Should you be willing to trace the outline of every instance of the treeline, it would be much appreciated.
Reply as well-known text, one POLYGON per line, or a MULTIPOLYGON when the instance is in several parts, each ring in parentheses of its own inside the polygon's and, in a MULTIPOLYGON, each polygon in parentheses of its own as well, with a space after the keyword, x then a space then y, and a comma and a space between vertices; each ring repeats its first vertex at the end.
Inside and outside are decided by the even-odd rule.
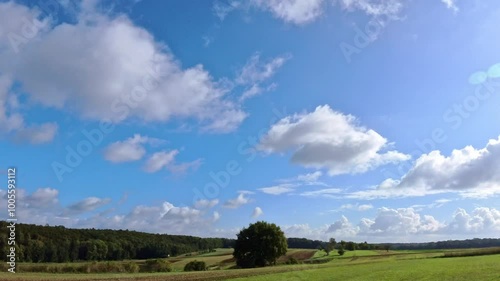
POLYGON ((288 238, 287 240, 288 244, 288 248, 316 249, 327 249, 328 247, 332 248, 338 248, 342 247, 344 249, 352 251, 355 250, 364 250, 381 249, 385 249, 385 245, 368 244, 367 242, 358 243, 351 241, 346 241, 342 240, 339 242, 335 241, 333 238, 328 242, 317 240, 311 240, 304 238, 288 238))
POLYGON ((304 238, 287 238, 288 249, 289 248, 308 249, 317 249, 322 246, 325 242, 318 240, 311 240, 304 238))
POLYGON ((475 248, 500 247, 500 239, 486 238, 482 239, 478 238, 462 240, 451 240, 434 242, 416 243, 393 243, 383 244, 390 246, 391 249, 396 250, 412 250, 435 249, 454 249, 475 248))
MULTIPOLYGON (((85 261, 164 258, 170 256, 175 256, 186 253, 201 251, 210 251, 216 248, 228 248, 234 245, 234 239, 214 238, 202 238, 190 236, 155 234, 124 230, 71 229, 60 226, 43 226, 27 224, 17 224, 15 242, 17 262, 62 262, 85 261)), ((0 254, 5 261, 11 246, 7 245, 8 241, 7 233, 3 231, 0 234, 0 254)), ((0 220, 0 229, 7 229, 7 223, 0 220)))
POLYGON ((406 250, 421 250, 444 249, 455 249, 478 248, 500 247, 500 239, 490 238, 486 238, 482 239, 478 238, 463 240, 451 240, 434 242, 414 243, 373 243, 373 244, 365 242, 359 243, 351 241, 346 241, 342 240, 338 242, 333 238, 328 242, 316 240, 311 240, 303 238, 288 238, 288 248, 324 249, 330 247, 337 249, 342 248, 346 250, 406 250))

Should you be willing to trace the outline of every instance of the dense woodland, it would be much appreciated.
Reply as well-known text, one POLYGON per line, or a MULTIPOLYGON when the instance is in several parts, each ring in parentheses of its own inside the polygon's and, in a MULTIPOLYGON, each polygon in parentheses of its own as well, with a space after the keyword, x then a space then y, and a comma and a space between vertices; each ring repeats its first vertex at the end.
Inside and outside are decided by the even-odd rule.
MULTIPOLYGON (((16 255, 19 262, 62 262, 96 260, 115 260, 160 258, 198 251, 209 251, 216 248, 231 247, 235 240, 219 238, 202 238, 189 236, 154 234, 124 230, 71 229, 60 226, 43 226, 27 224, 16 224, 16 255)), ((7 232, 3 230, 0 234, 0 254, 5 260, 9 246, 7 244, 7 232)), ((0 221, 0 229, 6 230, 7 222, 0 221)))
MULTIPOLYGON (((145 233, 141 232, 124 230, 75 229, 69 229, 62 226, 43 226, 27 224, 16 224, 16 255, 19 262, 60 262, 106 260, 144 259, 161 258, 202 251, 210 251, 216 248, 232 248, 236 240, 223 238, 202 238, 190 236, 145 233)), ((500 246, 500 239, 472 239, 422 243, 400 243, 378 244, 358 243, 347 241, 335 242, 335 248, 342 248, 346 250, 395 249, 406 249, 410 250, 425 249, 476 248, 500 246)), ((327 242, 302 238, 287 238, 288 248, 324 249, 328 246, 327 242)), ((5 261, 10 246, 7 245, 7 231, 1 231, 0 236, 0 254, 5 261)), ((7 223, 0 220, 0 229, 6 230, 7 223)))

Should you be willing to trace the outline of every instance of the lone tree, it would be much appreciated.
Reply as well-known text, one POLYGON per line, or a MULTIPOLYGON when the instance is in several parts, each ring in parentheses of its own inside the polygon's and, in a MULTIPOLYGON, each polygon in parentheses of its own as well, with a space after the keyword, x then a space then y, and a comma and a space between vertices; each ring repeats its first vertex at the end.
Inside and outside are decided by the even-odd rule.
POLYGON ((276 260, 287 252, 287 241, 283 232, 279 227, 272 223, 268 223, 263 221, 259 221, 240 231, 238 235, 235 243, 233 256, 235 257, 237 265, 244 268, 259 267, 276 264, 276 260))
POLYGON ((331 251, 333 251, 334 250, 337 243, 335 239, 336 238, 330 238, 329 242, 325 243, 324 247, 323 248, 327 255, 329 255, 331 251))

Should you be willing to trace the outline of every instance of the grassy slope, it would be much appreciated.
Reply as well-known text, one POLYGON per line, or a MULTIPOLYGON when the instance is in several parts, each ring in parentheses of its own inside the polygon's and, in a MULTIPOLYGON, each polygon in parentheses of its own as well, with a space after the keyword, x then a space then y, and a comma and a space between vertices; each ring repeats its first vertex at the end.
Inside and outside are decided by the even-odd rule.
POLYGON ((476 280, 500 280, 500 255, 494 255, 492 256, 465 257, 444 259, 442 258, 415 259, 400 260, 388 257, 382 262, 372 262, 356 263, 342 262, 335 266, 332 261, 329 267, 323 267, 316 269, 294 272, 265 275, 245 278, 231 279, 236 281, 253 280, 257 281, 292 280, 309 280, 313 281, 326 280, 330 281, 341 280, 384 280, 388 281, 405 280, 451 280, 455 281, 476 280))
MULTIPOLYGON (((0 280, 138 280, 142 281, 195 280, 227 280, 242 277, 234 280, 285 280, 289 281, 310 280, 415 280, 500 280, 500 255, 451 258, 431 258, 437 256, 442 256, 444 252, 413 251, 409 253, 397 251, 384 252, 368 251, 348 252, 343 258, 332 254, 327 258, 331 261, 323 264, 265 267, 267 268, 231 270, 215 270, 206 272, 190 273, 177 272, 153 274, 149 273, 135 274, 54 274, 26 273, 18 274, 0 273, 0 280)), ((188 260, 205 260, 209 265, 231 257, 230 251, 220 252, 188 257, 180 257, 173 265, 175 269, 181 268, 188 260)), ((311 252, 310 250, 298 250, 292 249, 287 255, 313 256, 322 259, 324 254, 311 252)))

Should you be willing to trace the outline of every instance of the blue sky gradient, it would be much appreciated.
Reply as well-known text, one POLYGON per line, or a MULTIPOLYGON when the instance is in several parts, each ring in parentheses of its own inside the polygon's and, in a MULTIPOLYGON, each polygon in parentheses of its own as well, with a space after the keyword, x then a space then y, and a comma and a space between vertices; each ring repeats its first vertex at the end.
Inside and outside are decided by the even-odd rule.
MULTIPOLYGON (((17 167, 19 221, 31 223, 83 227, 129 229, 159 233, 234 237, 239 229, 258 219, 279 224, 288 236, 326 240, 330 237, 358 241, 425 241, 454 238, 495 237, 500 233, 500 133, 498 128, 500 93, 500 3, 493 1, 319 0, 181 1, 94 1, 39 2, 25 1, 0 1, 0 145, 4 175, 8 167, 17 167)), ((6 188, 0 189, 2 207, 6 201, 6 188)))

